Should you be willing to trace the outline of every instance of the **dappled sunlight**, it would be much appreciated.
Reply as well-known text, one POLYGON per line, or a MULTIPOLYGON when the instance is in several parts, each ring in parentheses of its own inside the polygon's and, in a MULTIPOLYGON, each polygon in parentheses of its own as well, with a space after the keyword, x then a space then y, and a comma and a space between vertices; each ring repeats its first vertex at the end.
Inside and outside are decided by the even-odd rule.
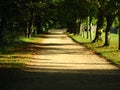
POLYGON ((59 72, 63 71, 67 72, 72 71, 73 73, 77 71, 78 72, 84 72, 84 71, 89 73, 92 72, 97 73, 96 71, 114 71, 120 70, 115 66, 114 66, 109 62, 107 62, 105 58, 98 56, 92 51, 89 50, 83 46, 74 42, 64 34, 59 33, 55 32, 58 34, 56 34, 53 32, 49 33, 48 35, 44 35, 40 38, 43 38, 43 40, 41 44, 33 45, 34 49, 39 50, 40 48, 40 51, 34 55, 34 59, 31 59, 26 63, 25 70, 32 71, 45 72, 59 72), (91 72, 88 72, 89 71, 91 72))
POLYGON ((24 45, 26 46, 22 47, 19 47, 15 49, 12 49, 13 53, 0 55, 0 59, 8 60, 13 61, 11 60, 18 60, 22 61, 26 60, 24 65, 19 67, 0 67, 0 90, 120 90, 120 69, 115 66, 114 66, 104 58, 96 55, 93 51, 91 51, 80 45, 75 43, 71 39, 67 37, 67 35, 62 36, 64 35, 62 33, 58 34, 52 33, 52 34, 41 36, 43 37, 38 37, 43 39, 41 43, 29 43, 24 45), (14 53, 17 53, 16 56, 14 53))
POLYGON ((18 54, 20 55, 17 54, 13 55, 9 54, 11 55, 7 54, 9 55, 0 55, 0 68, 7 67, 5 68, 12 67, 20 67, 24 66, 24 63, 28 60, 30 59, 30 55, 26 55, 18 54))
MULTIPOLYGON (((36 58, 27 62, 27 65, 25 66, 26 70, 31 71, 36 71, 40 72, 38 71, 42 72, 40 71, 53 72, 61 72, 63 69, 63 73, 65 71, 70 72, 72 71, 73 73, 77 71, 77 72, 81 72, 83 71, 84 73, 84 70, 87 74, 86 70, 87 71, 91 71, 89 72, 88 73, 93 72, 91 73, 96 73, 96 74, 98 73, 93 71, 99 71, 97 72, 102 71, 100 72, 104 71, 102 72, 107 71, 113 71, 113 75, 114 73, 114 71, 118 71, 119 72, 119 69, 115 66, 110 66, 110 63, 103 60, 101 63, 101 60, 98 60, 98 62, 94 62, 97 60, 92 59, 91 56, 88 56, 88 60, 87 58, 85 59, 81 59, 84 58, 84 56, 81 58, 80 55, 76 57, 74 56, 75 59, 70 60, 72 59, 70 58, 74 58, 72 56, 68 55, 67 54, 65 58, 64 56, 64 60, 61 59, 62 55, 59 55, 59 58, 55 58, 58 56, 54 55, 53 54, 52 58, 48 55, 46 59, 43 58, 45 57, 39 56, 41 57, 37 56, 36 57, 36 58)), ((120 74, 120 73, 117 73, 119 74, 120 74)))

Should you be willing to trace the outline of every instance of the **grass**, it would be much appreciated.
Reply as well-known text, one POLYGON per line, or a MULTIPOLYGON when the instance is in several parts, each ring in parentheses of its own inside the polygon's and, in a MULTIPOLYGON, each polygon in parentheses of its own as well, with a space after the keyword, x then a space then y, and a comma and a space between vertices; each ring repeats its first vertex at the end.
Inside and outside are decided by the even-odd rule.
POLYGON ((33 43, 38 43, 42 40, 41 39, 40 37, 34 37, 28 38, 20 37, 20 38, 19 42, 14 43, 7 45, 1 46, 0 51, 0 67, 17 67, 24 66, 28 60, 29 60, 33 57, 32 56, 33 53, 31 49, 34 49, 31 47, 35 44, 33 43))
POLYGON ((27 38, 23 37, 20 37, 20 40, 27 43, 37 43, 42 40, 40 39, 42 38, 36 37, 27 38))
POLYGON ((118 66, 120 66, 120 50, 118 50, 118 35, 116 34, 111 34, 110 38, 111 38, 110 42, 110 46, 105 46, 107 47, 104 46, 103 48, 104 42, 104 37, 105 37, 103 33, 103 42, 101 42, 91 43, 90 39, 83 38, 82 36, 78 35, 76 35, 70 34, 70 38, 71 37, 76 41, 80 43, 93 50, 98 54, 99 54, 106 58, 114 64, 118 66))

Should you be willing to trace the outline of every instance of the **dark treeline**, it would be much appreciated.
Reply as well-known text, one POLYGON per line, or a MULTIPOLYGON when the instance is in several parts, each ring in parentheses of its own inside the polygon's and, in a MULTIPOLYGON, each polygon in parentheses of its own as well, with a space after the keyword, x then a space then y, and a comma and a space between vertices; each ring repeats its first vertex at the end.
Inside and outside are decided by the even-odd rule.
POLYGON ((51 28, 49 27, 54 25, 56 19, 54 13, 55 15, 55 5, 53 1, 54 0, 0 0, 0 43, 10 43, 14 41, 20 37, 18 36, 24 35, 26 37, 32 37, 30 36, 34 33, 42 33, 44 29, 42 28, 51 28))
POLYGON ((82 23, 86 21, 87 19, 87 31, 91 31, 91 25, 93 18, 97 19, 97 25, 96 36, 93 42, 100 41, 102 40, 102 37, 101 37, 103 30, 104 21, 106 21, 106 27, 105 34, 106 32, 105 45, 104 43, 105 46, 109 45, 109 39, 110 29, 112 25, 112 24, 116 17, 119 18, 120 12, 120 1, 118 0, 0 0, 0 42, 1 44, 6 43, 10 43, 18 39, 20 37, 19 36, 23 35, 26 37, 31 37, 32 34, 38 34, 46 32, 50 28, 67 28, 67 31, 71 33, 77 34, 81 34, 82 32, 82 28, 81 30, 82 24, 82 23))

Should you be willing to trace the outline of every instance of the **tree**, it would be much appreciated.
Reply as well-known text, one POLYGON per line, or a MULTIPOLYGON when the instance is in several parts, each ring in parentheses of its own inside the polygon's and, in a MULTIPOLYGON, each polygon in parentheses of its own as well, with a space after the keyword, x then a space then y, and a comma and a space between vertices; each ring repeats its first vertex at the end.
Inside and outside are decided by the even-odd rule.
POLYGON ((88 10, 87 5, 88 7, 87 2, 86 0, 64 0, 62 3, 61 8, 62 6, 61 11, 63 15, 60 14, 59 19, 60 17, 62 21, 65 22, 65 23, 68 28, 68 32, 76 34, 79 34, 80 33, 80 29, 83 18, 84 19, 88 16, 88 12, 89 8, 88 10), (62 17, 63 16, 65 17, 62 17))
POLYGON ((92 19, 94 16, 95 18, 98 11, 97 8, 97 0, 87 0, 87 4, 86 2, 88 8, 88 12, 86 13, 88 13, 87 22, 88 25, 86 26, 88 27, 87 32, 87 38, 89 38, 89 34, 90 36, 91 41, 92 39, 92 19), (89 33, 90 31, 90 34, 89 33))
POLYGON ((8 43, 14 41, 14 39, 18 38, 16 37, 19 36, 19 31, 17 27, 18 27, 18 23, 20 15, 19 1, 14 0, 8 1, 10 0, 3 0, 1 1, 0 2, 1 2, 0 7, 0 13, 1 11, 0 18, 0 34, 1 44, 4 43, 8 43))
POLYGON ((118 48, 119 51, 120 49, 120 1, 118 0, 116 0, 116 5, 117 11, 117 15, 119 23, 119 35, 118 33, 119 37, 119 40, 118 45, 119 43, 118 48))
POLYGON ((119 44, 118 48, 120 51, 120 15, 119 18, 119 44))
POLYGON ((105 10, 105 15, 107 23, 106 29, 105 32, 105 41, 104 46, 109 46, 110 44, 110 30, 112 26, 113 22, 114 21, 117 14, 117 10, 116 6, 117 8, 117 3, 113 0, 108 0, 110 1, 106 1, 105 10))
POLYGON ((97 26, 95 38, 92 42, 95 43, 93 42, 99 41, 103 41, 102 38, 103 29, 104 19, 105 15, 104 17, 104 4, 105 4, 104 0, 98 0, 98 10, 97 19, 98 17, 97 26))
POLYGON ((33 15, 34 17, 33 13, 34 15, 34 10, 35 8, 33 6, 34 3, 40 1, 40 0, 14 0, 8 1, 10 0, 1 0, 0 3, 0 14, 1 12, 0 17, 0 39, 1 43, 5 42, 6 43, 12 42, 16 39, 24 32, 26 33, 26 35, 30 36, 31 34, 32 29, 34 20, 32 19, 34 19, 33 15), (28 29, 25 28, 29 27, 28 28, 28 29))

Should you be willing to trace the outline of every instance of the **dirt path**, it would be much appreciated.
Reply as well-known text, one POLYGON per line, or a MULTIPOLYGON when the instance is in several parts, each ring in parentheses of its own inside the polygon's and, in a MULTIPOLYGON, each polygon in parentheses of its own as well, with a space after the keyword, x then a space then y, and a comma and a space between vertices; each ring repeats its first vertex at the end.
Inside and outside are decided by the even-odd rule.
POLYGON ((4 68, 0 69, 0 90, 120 90, 120 73, 119 69, 108 62, 103 58, 100 57, 96 55, 92 52, 84 47, 72 41, 71 39, 61 32, 57 33, 53 33, 48 35, 41 35, 42 39, 43 37, 43 42, 41 43, 34 44, 33 48, 37 49, 38 50, 30 61, 29 60, 25 68, 20 69, 16 68, 4 68))
POLYGON ((43 42, 39 45, 35 47, 37 47, 41 48, 40 53, 40 54, 34 56, 34 59, 30 60, 27 64, 28 64, 27 67, 32 68, 37 68, 37 70, 47 70, 51 71, 62 70, 68 70, 66 71, 73 70, 100 70, 98 71, 105 70, 114 70, 119 69, 115 66, 114 66, 109 62, 105 59, 96 55, 91 51, 87 49, 83 46, 76 43, 70 38, 67 35, 63 34, 63 31, 59 31, 60 30, 56 31, 50 31, 51 34, 47 35, 41 35, 43 42))

